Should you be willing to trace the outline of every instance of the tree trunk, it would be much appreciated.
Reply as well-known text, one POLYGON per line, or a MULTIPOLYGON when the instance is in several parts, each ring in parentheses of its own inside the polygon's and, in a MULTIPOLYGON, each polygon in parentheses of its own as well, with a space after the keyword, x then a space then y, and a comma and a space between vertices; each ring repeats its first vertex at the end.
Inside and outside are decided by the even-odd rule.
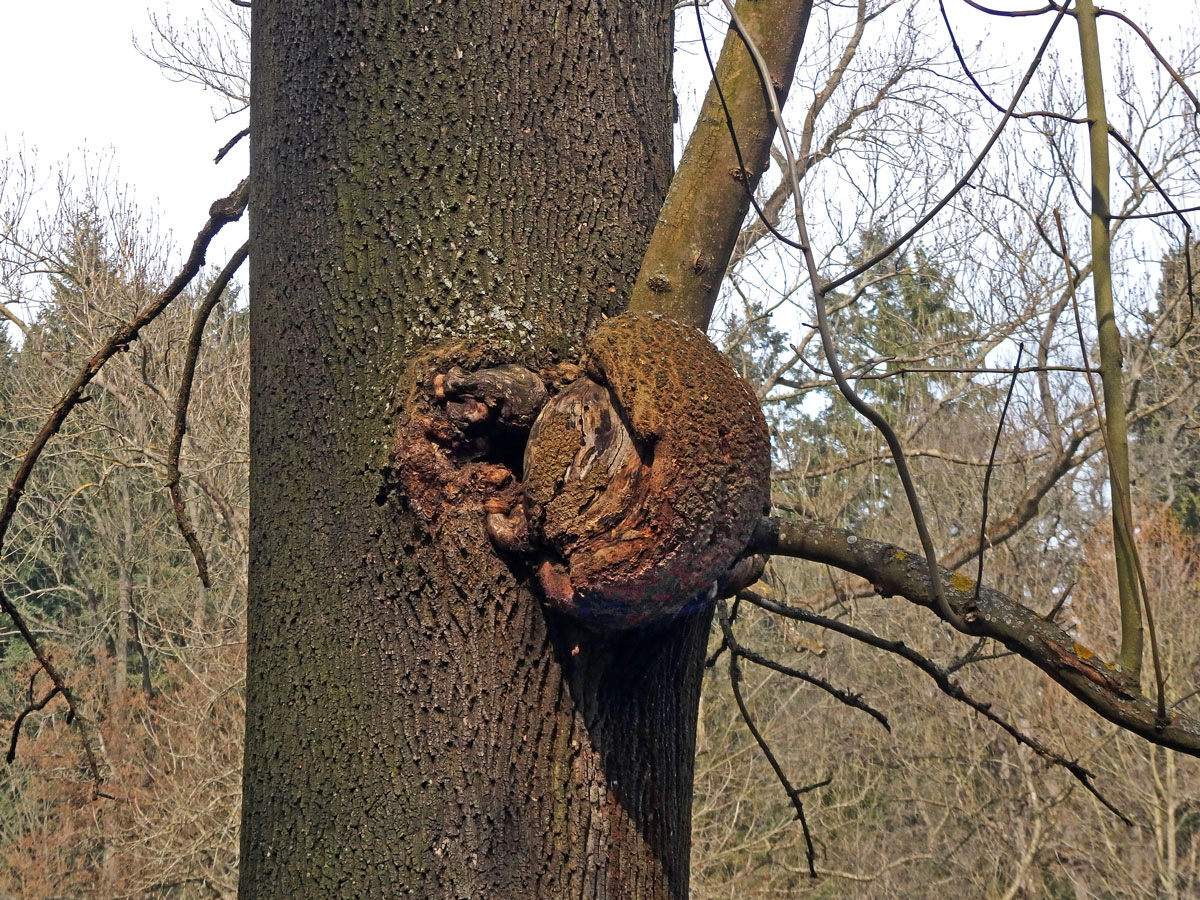
MULTIPOLYGON (((623 309, 668 183, 671 158, 671 2, 447 0, 315 3, 255 0, 253 31, 251 537, 245 783, 241 897, 681 898, 687 895, 695 718, 710 610, 658 629, 599 637, 545 611, 528 574, 494 551, 484 531, 484 500, 474 475, 512 458, 465 461, 457 484, 439 482, 419 498, 391 470, 397 384, 427 384, 429 373, 411 368, 469 352, 539 368, 571 355, 600 320, 623 309)), ((430 467, 461 465, 430 443, 430 467)))

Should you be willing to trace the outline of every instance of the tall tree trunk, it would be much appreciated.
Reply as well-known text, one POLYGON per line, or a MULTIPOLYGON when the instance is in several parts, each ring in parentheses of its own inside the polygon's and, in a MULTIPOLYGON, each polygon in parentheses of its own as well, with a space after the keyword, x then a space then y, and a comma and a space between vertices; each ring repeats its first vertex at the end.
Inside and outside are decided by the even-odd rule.
POLYGON ((272 897, 686 897, 695 719, 709 614, 697 614, 657 631, 598 637, 544 611, 527 575, 495 553, 484 531, 483 496, 466 480, 454 501, 397 488, 390 468, 396 387, 422 351, 456 340, 485 350, 489 360, 544 365, 571 352, 600 320, 623 309, 671 174, 671 0, 323 2, 255 0, 253 32, 251 529, 248 706, 241 886, 244 900, 272 897))

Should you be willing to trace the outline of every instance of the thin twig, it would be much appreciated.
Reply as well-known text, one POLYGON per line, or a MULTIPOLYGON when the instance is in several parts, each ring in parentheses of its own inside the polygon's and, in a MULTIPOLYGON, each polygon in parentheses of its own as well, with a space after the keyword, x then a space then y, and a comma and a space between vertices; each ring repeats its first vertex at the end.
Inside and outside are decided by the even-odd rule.
POLYGON ((977 603, 979 591, 982 585, 985 549, 987 541, 987 526, 990 484, 995 462, 996 455, 1004 424, 1020 369, 1020 363, 1023 352, 1023 344, 1019 343, 1017 358, 999 420, 985 475, 982 496, 982 504, 975 597, 973 602, 977 603))
POLYGON ((179 462, 182 445, 187 426, 187 417, 195 371, 208 318, 223 295, 233 276, 245 261, 249 252, 249 241, 236 251, 210 286, 205 298, 195 313, 188 341, 187 351, 174 411, 174 426, 166 462, 167 479, 166 485, 170 493, 177 524, 194 558, 200 580, 205 589, 212 587, 206 556, 188 515, 181 485, 179 462))
POLYGON ((1055 31, 1066 13, 1066 7, 1061 7, 1058 12, 1000 121, 995 127, 989 139, 962 176, 936 204, 903 234, 865 262, 824 285, 825 292, 829 292, 857 278, 891 255, 931 221, 968 183, 983 162, 1003 131, 1041 62, 1055 31))
POLYGON ((733 635, 731 618, 729 630, 723 629, 723 644, 732 654, 745 659, 761 667, 804 682, 820 689, 845 705, 866 713, 874 719, 887 731, 891 732, 890 722, 885 715, 862 700, 861 695, 841 690, 823 679, 808 672, 781 663, 742 645, 733 635))
MULTIPOLYGON (((250 128, 246 127, 241 130, 232 137, 218 152, 214 159, 214 164, 219 164, 223 159, 237 144, 241 140, 250 134, 250 128)), ((246 6, 250 6, 247 2, 246 6)))
POLYGON ((929 676, 943 693, 955 700, 966 705, 1005 731, 1018 743, 1028 747, 1051 764, 1063 768, 1079 781, 1102 804, 1127 825, 1133 824, 1124 814, 1099 792, 1092 782, 1095 774, 1076 761, 1070 760, 1029 736, 992 711, 990 703, 979 701, 970 695, 939 666, 927 657, 900 641, 886 639, 867 631, 819 614, 767 598, 748 590, 744 590, 738 595, 769 612, 831 630, 850 638, 901 657, 929 676))
POLYGON ((987 14, 1000 17, 1021 17, 1038 16, 1061 9, 1052 2, 1043 7, 1034 9, 1009 11, 987 7, 973 0, 963 0, 969 6, 987 14))
POLYGON ((1181 222, 1184 230, 1183 257, 1186 274, 1186 287, 1189 304, 1189 316, 1182 333, 1172 346, 1178 343, 1190 328, 1191 322, 1195 307, 1194 280, 1191 259, 1191 241, 1192 227, 1183 212, 1171 198, 1131 144, 1110 125, 1108 131, 1109 135, 1116 139, 1141 169, 1157 192, 1167 204, 1172 212, 1181 222))
MULTIPOLYGON (((721 644, 718 647, 709 657, 706 661, 705 668, 709 669, 713 668, 721 655, 725 651, 729 648, 728 640, 723 635, 721 644)), ((740 610, 741 599, 735 595, 731 606, 730 619, 731 623, 736 621, 740 610)))
MULTIPOLYGON (((806 844, 806 854, 810 876, 814 878, 818 877, 815 868, 815 848, 804 810, 801 794, 830 783, 830 779, 797 790, 790 782, 767 742, 757 727, 742 695, 740 687, 741 673, 736 652, 730 652, 729 673, 731 688, 740 713, 756 742, 770 765, 792 804, 801 826, 806 844)), ((727 603, 722 599, 718 599, 718 618, 727 640, 732 642, 732 634, 727 603)))
POLYGON ((21 728, 26 717, 33 712, 40 711, 56 696, 61 692, 59 686, 52 686, 51 690, 40 700, 35 702, 31 700, 28 704, 18 715, 13 724, 9 748, 6 755, 6 762, 10 764, 15 760, 17 747, 21 728))

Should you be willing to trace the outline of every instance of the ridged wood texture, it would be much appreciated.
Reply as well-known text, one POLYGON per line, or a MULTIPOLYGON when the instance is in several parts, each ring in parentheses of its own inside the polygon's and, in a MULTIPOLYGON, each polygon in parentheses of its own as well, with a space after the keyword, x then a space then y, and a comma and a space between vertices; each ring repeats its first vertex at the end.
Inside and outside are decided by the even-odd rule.
POLYGON ((681 898, 686 896, 695 715, 708 615, 693 616, 661 632, 594 638, 548 616, 529 589, 490 548, 476 501, 453 503, 432 530, 388 484, 391 395, 408 358, 431 343, 452 337, 506 343, 523 359, 565 351, 625 302, 670 176, 671 0, 320 2, 255 0, 253 30, 251 531, 248 702, 241 898, 681 898))

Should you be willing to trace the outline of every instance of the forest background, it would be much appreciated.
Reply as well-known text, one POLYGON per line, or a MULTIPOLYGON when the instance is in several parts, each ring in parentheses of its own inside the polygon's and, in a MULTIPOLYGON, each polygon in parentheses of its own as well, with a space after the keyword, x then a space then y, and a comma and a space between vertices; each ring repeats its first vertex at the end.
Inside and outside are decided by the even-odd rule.
MULTIPOLYGON (((1126 822, 1066 773, 944 693, 926 671, 830 629, 738 606, 739 641, 769 659, 858 696, 890 726, 826 691, 743 657, 741 691, 778 762, 795 784, 820 784, 806 796, 821 878, 809 878, 805 842, 789 801, 739 711, 719 634, 702 702, 694 828, 694 897, 1183 898, 1200 895, 1200 776, 1194 760, 1145 743, 1094 717, 1035 670, 988 641, 972 641, 826 568, 786 561, 772 562, 758 595, 913 646, 1004 720, 1095 773, 1094 783, 1126 822)), ((194 319, 218 276, 215 268, 105 369, 37 472, 0 560, 6 590, 27 614, 95 719, 114 801, 97 800, 59 703, 28 715, 0 794, 0 897, 233 897, 236 890, 244 663, 248 350, 245 295, 236 281, 221 293, 204 329, 177 480, 209 569, 203 585, 172 505, 174 410, 194 319)), ((1016 121, 967 191, 893 261, 845 288, 832 306, 844 365, 905 440, 946 566, 974 567, 986 472, 990 472, 988 581, 1111 656, 1118 632, 1105 465, 1077 331, 1091 354, 1095 328, 1075 325, 1065 281, 1087 302, 1086 135, 1067 122, 1016 121), (1052 215, 1063 215, 1074 265, 1063 266, 1052 215), (987 458, 1007 402, 994 465, 987 458)), ((147 83, 166 75, 201 85, 221 120, 159 119, 189 88, 168 83, 160 100, 74 79, 76 95, 109 97, 181 152, 154 152, 167 166, 125 161, 121 148, 44 165, 30 155, 39 134, 8 135, 0 175, 0 298, 8 325, 0 340, 0 464, 6 481, 80 362, 173 277, 188 233, 246 169, 240 144, 216 167, 211 157, 245 125, 247 10, 219 1, 188 22, 164 16, 130 25, 145 56, 122 44, 147 83), (193 191, 170 200, 169 226, 135 202, 122 177, 156 168, 193 191)), ((837 262, 864 258, 897 235, 963 167, 996 115, 964 75, 935 3, 820 4, 788 111, 821 244, 837 262)), ((1196 714, 1200 628, 1190 610, 1200 587, 1200 425, 1196 379, 1200 371, 1178 220, 1121 219, 1115 257, 1125 349, 1138 543, 1157 612, 1172 705, 1196 714)), ((882 441, 839 400, 818 354, 802 269, 752 216, 741 238, 711 334, 756 388, 773 430, 776 508, 912 547, 912 519, 882 441)), ((1198 205, 1200 142, 1189 98, 1157 67, 1136 35, 1107 22, 1112 119, 1179 208, 1198 205)), ((1003 105, 1035 48, 1027 36, 967 18, 961 5, 948 10, 973 74, 1003 105)), ((1059 41, 1029 92, 1028 108, 1078 114, 1083 99, 1070 40, 1059 41)), ((46 688, 19 636, 7 630, 0 668, 0 715, 13 722, 46 688)), ((1176 20, 1128 5, 1184 80, 1195 86, 1200 54, 1184 3, 1176 20)), ((1152 179, 1127 155, 1120 161, 1114 211, 1128 218, 1164 210, 1152 179)), ((679 17, 681 134, 707 76, 690 13, 679 17)), ((766 217, 787 234, 789 192, 773 169, 760 191, 766 217)), ((60 131, 93 129, 41 100, 60 131)), ((725 24, 712 8, 704 17, 715 53, 725 24)), ((234 234, 211 258, 225 260, 242 239, 234 234)))

